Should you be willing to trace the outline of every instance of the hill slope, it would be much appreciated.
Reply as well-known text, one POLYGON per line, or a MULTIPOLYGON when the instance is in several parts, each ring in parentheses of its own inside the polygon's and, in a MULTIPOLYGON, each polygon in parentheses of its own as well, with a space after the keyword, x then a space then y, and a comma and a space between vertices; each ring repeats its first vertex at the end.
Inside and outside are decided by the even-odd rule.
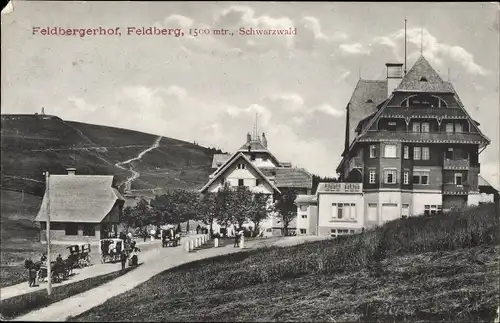
POLYGON ((2 160, 1 189, 8 190, 24 191, 37 196, 43 195, 44 187, 44 178, 42 172, 46 170, 54 174, 64 174, 67 167, 75 167, 78 174, 116 174, 117 184, 122 185, 122 190, 127 190, 127 183, 132 195, 151 195, 152 189, 161 188, 182 188, 193 189, 200 188, 208 178, 214 149, 210 149, 182 141, 124 129, 66 121, 54 116, 28 115, 2 115, 1 131, 2 147, 1 145, 2 160))
POLYGON ((275 321, 336 322, 424 322, 428 321, 455 322, 493 322, 499 302, 499 221, 494 205, 490 204, 458 212, 437 216, 426 216, 392 221, 379 228, 360 234, 284 248, 274 247, 227 255, 186 264, 160 274, 132 290, 115 297, 73 319, 73 321, 201 321, 208 322, 245 321, 271 322, 275 321))

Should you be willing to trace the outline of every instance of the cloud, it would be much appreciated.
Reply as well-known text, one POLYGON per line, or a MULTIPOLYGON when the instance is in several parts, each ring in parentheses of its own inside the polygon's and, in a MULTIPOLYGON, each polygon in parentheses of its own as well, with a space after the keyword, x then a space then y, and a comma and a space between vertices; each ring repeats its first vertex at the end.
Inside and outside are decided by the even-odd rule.
MULTIPOLYGON (((413 46, 419 48, 408 56, 415 57, 419 55, 421 45, 423 42, 423 54, 432 64, 441 65, 444 60, 453 60, 462 66, 468 73, 478 75, 486 75, 491 73, 474 61, 474 56, 461 46, 454 45, 450 45, 440 41, 425 29, 415 28, 407 30, 407 43, 415 45, 413 46)), ((401 61, 403 57, 402 53, 403 47, 400 42, 404 39, 404 28, 389 35, 377 37, 373 39, 374 43, 390 47, 398 60, 401 61)))
POLYGON ((187 17, 182 15, 177 14, 173 14, 166 18, 164 21, 167 28, 182 28, 187 29, 192 27, 194 23, 193 19, 187 17))
POLYGON ((326 114, 336 118, 340 117, 344 115, 344 111, 342 110, 337 109, 333 107, 330 104, 324 103, 320 105, 313 109, 313 111, 319 111, 326 114))
POLYGON ((343 44, 339 46, 343 53, 347 54, 360 55, 366 55, 371 53, 370 49, 366 48, 363 44, 359 43, 356 43, 352 44, 343 44))

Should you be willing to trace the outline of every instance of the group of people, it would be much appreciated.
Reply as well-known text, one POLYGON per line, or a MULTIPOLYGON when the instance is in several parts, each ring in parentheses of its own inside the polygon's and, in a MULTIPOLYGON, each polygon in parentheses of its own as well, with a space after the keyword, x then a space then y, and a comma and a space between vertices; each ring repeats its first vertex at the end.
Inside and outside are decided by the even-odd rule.
POLYGON ((199 224, 196 229, 197 234, 208 234, 208 230, 209 232, 208 228, 201 227, 199 224))
POLYGON ((133 237, 132 233, 125 234, 125 232, 121 232, 120 235, 120 240, 121 238, 124 242, 124 247, 120 254, 120 260, 122 268, 122 270, 124 270, 126 266, 126 262, 128 258, 129 260, 130 265, 134 266, 138 265, 138 257, 137 253, 141 250, 136 246, 136 242, 133 238, 133 237))
POLYGON ((34 287, 38 286, 38 283, 37 278, 39 277, 39 273, 42 268, 42 264, 44 264, 47 260, 47 255, 46 253, 42 253, 40 260, 35 262, 30 258, 26 260, 25 259, 25 263, 24 267, 28 272, 28 279, 29 287, 34 287))

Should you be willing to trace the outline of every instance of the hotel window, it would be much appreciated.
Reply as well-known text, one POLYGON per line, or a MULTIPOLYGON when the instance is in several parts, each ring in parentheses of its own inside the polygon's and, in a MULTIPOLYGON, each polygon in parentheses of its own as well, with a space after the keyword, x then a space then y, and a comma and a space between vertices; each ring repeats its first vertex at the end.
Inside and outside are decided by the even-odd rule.
POLYGON ((341 203, 339 203, 337 209, 337 217, 338 219, 342 219, 343 217, 343 204, 341 203))
POLYGON ((424 132, 428 133, 430 130, 430 124, 427 122, 425 122, 421 124, 421 132, 424 133, 424 132))
POLYGON ((301 217, 303 219, 307 219, 307 214, 302 214, 301 217))
POLYGON ((376 145, 370 145, 370 158, 376 158, 376 145))
POLYGON ((261 183, 260 179, 256 179, 256 184, 254 185, 259 186, 261 185, 261 183))
POLYGON ((462 173, 455 173, 455 184, 458 186, 462 186, 463 184, 462 177, 462 173))
POLYGON ((425 205, 424 210, 424 214, 427 215, 435 215, 442 212, 442 206, 440 205, 425 205))
POLYGON ((409 146, 404 146, 404 150, 402 151, 404 151, 403 156, 404 154, 403 158, 405 159, 409 159, 409 146))
POLYGON ((448 133, 453 133, 453 123, 448 123, 447 122, 445 131, 448 133))
POLYGON ((306 232, 306 229, 300 229, 300 233, 302 234, 306 234, 307 230, 306 232))
POLYGON ((452 148, 448 148, 445 154, 446 159, 454 159, 454 149, 452 148))
POLYGON ((397 170, 395 169, 385 169, 384 172, 384 182, 387 184, 396 184, 397 180, 396 182, 397 170))
POLYGON ((301 211, 307 211, 308 210, 308 206, 306 205, 301 205, 300 208, 301 211))
POLYGON ((374 169, 370 169, 369 172, 369 183, 371 184, 375 184, 376 180, 376 170, 374 169))
POLYGON ((415 171, 414 169, 413 173, 412 182, 413 184, 428 185, 429 183, 429 171, 415 171))
POLYGON ((331 237, 336 237, 342 235, 354 234, 354 230, 342 229, 331 229, 331 237))
POLYGON ((422 160, 429 160, 430 158, 430 148, 428 147, 422 147, 422 160))
POLYGON ((386 144, 385 146, 384 144, 384 157, 387 158, 395 158, 397 157, 396 152, 396 145, 390 145, 386 144))
POLYGON ((66 223, 65 232, 66 235, 78 235, 78 224, 74 223, 66 223))
POLYGON ((352 203, 333 203, 332 206, 332 220, 343 219, 348 219, 355 220, 356 218, 356 204, 352 203))
POLYGON ((244 179, 238 179, 238 186, 244 186, 244 179))
POLYGON ((413 122, 412 128, 412 132, 420 132, 420 123, 416 122, 414 124, 413 122))
POLYGON ((350 217, 352 220, 356 220, 356 204, 352 203, 350 205, 350 217))
POLYGON ((256 157, 256 155, 254 154, 251 155, 251 160, 254 161, 255 161, 256 157))
POLYGON ((415 160, 420 160, 421 158, 421 147, 414 147, 413 158, 415 160))
POLYGON ((463 131, 462 124, 458 123, 455 123, 455 132, 460 133, 463 131))
POLYGON ((403 183, 405 184, 409 184, 409 171, 407 170, 404 171, 404 176, 403 183))

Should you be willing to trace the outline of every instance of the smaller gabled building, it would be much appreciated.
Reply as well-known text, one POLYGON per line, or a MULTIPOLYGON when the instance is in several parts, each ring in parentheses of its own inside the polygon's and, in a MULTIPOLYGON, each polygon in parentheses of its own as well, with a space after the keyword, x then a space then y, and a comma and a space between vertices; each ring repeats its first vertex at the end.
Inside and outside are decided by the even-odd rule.
MULTIPOLYGON (((114 175, 76 175, 74 168, 68 168, 68 175, 50 175, 48 191, 50 195, 50 231, 51 241, 96 241, 110 236, 112 232, 117 233, 124 206, 125 200, 113 185, 114 175)), ((38 214, 34 221, 40 222, 41 231, 40 233, 42 242, 46 241, 46 227, 49 199, 47 188, 38 214)))
MULTIPOLYGON (((312 175, 302 168, 292 167, 291 163, 279 161, 268 149, 268 141, 264 132, 261 137, 247 134, 246 141, 234 154, 218 154, 214 155, 212 165, 214 171, 209 177, 209 181, 199 190, 202 194, 210 192, 216 192, 226 185, 233 187, 239 187, 243 186, 248 187, 251 192, 267 194, 269 203, 271 203, 281 194, 283 190, 292 189, 299 194, 311 194, 312 186, 312 175)), ((268 221, 262 224, 263 229, 267 232, 277 236, 282 233, 283 225, 274 215, 268 221)), ((289 225, 289 230, 294 231, 296 228, 296 220, 289 225)), ((251 222, 247 225, 252 226, 251 222)))

